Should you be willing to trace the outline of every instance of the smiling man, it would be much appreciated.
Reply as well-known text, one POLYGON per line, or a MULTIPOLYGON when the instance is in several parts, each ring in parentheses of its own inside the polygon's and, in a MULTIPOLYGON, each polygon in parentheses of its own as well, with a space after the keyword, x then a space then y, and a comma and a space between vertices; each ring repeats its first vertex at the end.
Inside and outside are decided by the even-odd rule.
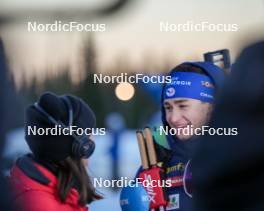
POLYGON ((213 106, 214 98, 216 90, 215 84, 211 71, 216 71, 223 72, 219 68, 209 63, 203 62, 198 63, 185 63, 178 66, 171 71, 170 75, 172 78, 172 83, 166 84, 163 90, 163 96, 162 106, 164 110, 163 116, 164 122, 164 126, 172 128, 177 129, 178 133, 176 135, 176 139, 184 141, 190 139, 193 135, 193 133, 185 134, 180 129, 186 128, 188 126, 194 128, 200 128, 204 125, 209 121, 210 116, 213 106))
MULTIPOLYGON (((155 147, 160 167, 164 169, 164 175, 161 175, 165 182, 170 181, 171 187, 163 187, 167 197, 168 204, 165 210, 182 211, 193 211, 192 196, 188 184, 184 185, 184 172, 199 142, 195 137, 194 133, 187 133, 183 130, 187 128, 199 129, 210 121, 211 113, 213 109, 217 92, 221 89, 225 76, 225 72, 210 62, 185 62, 171 70, 168 76, 171 76, 171 81, 163 85, 162 92, 161 105, 163 126, 158 129, 152 131, 154 139, 155 147), (175 130, 178 132, 173 134, 169 132, 165 134, 161 132, 162 128, 167 131, 175 130)), ((128 198, 141 197, 131 190, 126 192, 128 198)), ((142 166, 137 172, 136 177, 139 177, 143 170, 142 166)), ((127 211, 126 207, 121 210, 127 211)), ((133 203, 129 206, 134 207, 133 203)))
POLYGON ((190 130, 185 130, 188 132, 183 133, 183 129, 187 127, 189 127, 189 129, 193 129, 200 128, 208 122, 213 106, 212 104, 208 103, 202 103, 198 100, 192 99, 170 99, 164 101, 164 106, 166 114, 166 120, 170 127, 171 128, 178 129, 172 132, 177 133, 175 136, 180 140, 184 141, 190 139, 193 135, 192 131, 190 130))
POLYGON ((165 140, 166 144, 162 143, 154 135, 159 159, 163 162, 163 166, 166 174, 164 179, 171 179, 173 186, 167 188, 166 191, 170 202, 166 210, 188 211, 192 210, 192 205, 191 196, 185 189, 183 185, 183 176, 185 167, 189 160, 198 143, 198 142, 194 133, 184 133, 183 129, 187 127, 194 129, 200 128, 209 122, 216 95, 223 83, 225 76, 224 71, 211 63, 205 62, 185 62, 171 70, 169 74, 172 78, 171 82, 164 85, 162 92, 162 112, 163 128, 167 127, 169 130, 176 129, 177 133, 175 134, 167 134, 165 140), (166 153, 164 153, 164 146, 167 146, 166 153))

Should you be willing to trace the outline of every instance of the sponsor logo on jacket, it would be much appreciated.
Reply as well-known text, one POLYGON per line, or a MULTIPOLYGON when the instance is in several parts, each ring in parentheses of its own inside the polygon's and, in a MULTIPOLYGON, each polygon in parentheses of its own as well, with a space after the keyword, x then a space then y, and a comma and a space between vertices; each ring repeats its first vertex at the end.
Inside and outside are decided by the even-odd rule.
POLYGON ((167 168, 166 170, 166 174, 168 174, 175 171, 182 171, 183 172, 185 168, 185 164, 181 162, 179 163, 177 163, 177 164, 167 168))

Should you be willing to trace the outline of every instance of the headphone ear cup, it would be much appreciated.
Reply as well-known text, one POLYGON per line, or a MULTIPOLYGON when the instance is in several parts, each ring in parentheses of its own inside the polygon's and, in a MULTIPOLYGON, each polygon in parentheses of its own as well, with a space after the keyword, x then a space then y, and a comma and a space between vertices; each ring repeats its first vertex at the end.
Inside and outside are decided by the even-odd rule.
POLYGON ((86 140, 84 144, 81 149, 82 149, 82 152, 83 158, 87 158, 86 159, 90 157, 93 153, 95 149, 95 145, 94 141, 93 141, 89 139, 88 138, 88 142, 86 137, 86 140))
POLYGON ((74 157, 79 158, 86 158, 86 159, 90 157, 93 153, 95 149, 95 143, 91 140, 86 137, 88 136, 82 136, 78 138, 78 140, 75 139, 73 142, 72 147, 72 152, 74 156, 74 157))

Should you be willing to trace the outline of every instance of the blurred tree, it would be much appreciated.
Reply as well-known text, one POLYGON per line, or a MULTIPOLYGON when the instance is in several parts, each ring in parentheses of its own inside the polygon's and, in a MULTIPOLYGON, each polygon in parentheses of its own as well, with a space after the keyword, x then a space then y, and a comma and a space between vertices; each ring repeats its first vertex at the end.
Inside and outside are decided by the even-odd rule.
MULTIPOLYGON (((40 83, 35 78, 30 85, 24 84, 20 92, 26 99, 27 104, 35 101, 40 94, 45 91, 51 91, 57 94, 64 94, 66 93, 73 94, 81 98, 88 103, 95 112, 97 119, 97 127, 105 127, 104 120, 107 115, 112 112, 119 112, 125 119, 128 128, 138 128, 143 126, 147 123, 149 118, 159 109, 159 105, 146 90, 134 83, 135 95, 130 101, 122 101, 117 98, 115 94, 115 89, 118 84, 116 83, 112 83, 104 84, 94 83, 93 78, 95 73, 98 73, 97 65, 96 48, 95 42, 93 34, 89 34, 89 36, 84 44, 83 53, 84 64, 83 71, 85 72, 78 73, 80 77, 83 77, 79 83, 73 83, 69 74, 68 67, 65 67, 59 74, 52 78, 51 77, 40 83)), ((135 75, 139 70, 133 72, 133 66, 129 65, 129 57, 124 54, 121 57, 117 58, 115 65, 111 67, 109 72, 116 75, 122 73, 128 72, 128 75, 135 75)))

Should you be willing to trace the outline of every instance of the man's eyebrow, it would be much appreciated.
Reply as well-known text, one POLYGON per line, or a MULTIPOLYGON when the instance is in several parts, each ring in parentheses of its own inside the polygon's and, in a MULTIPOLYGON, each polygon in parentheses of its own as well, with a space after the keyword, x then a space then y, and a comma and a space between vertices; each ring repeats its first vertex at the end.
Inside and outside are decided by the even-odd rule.
POLYGON ((188 100, 174 100, 173 103, 176 104, 183 103, 187 101, 188 100))
MULTIPOLYGON (((173 104, 177 104, 187 102, 187 100, 183 99, 181 100, 175 100, 172 102, 173 104)), ((165 100, 163 105, 170 105, 171 103, 170 103, 166 101, 165 100)))

